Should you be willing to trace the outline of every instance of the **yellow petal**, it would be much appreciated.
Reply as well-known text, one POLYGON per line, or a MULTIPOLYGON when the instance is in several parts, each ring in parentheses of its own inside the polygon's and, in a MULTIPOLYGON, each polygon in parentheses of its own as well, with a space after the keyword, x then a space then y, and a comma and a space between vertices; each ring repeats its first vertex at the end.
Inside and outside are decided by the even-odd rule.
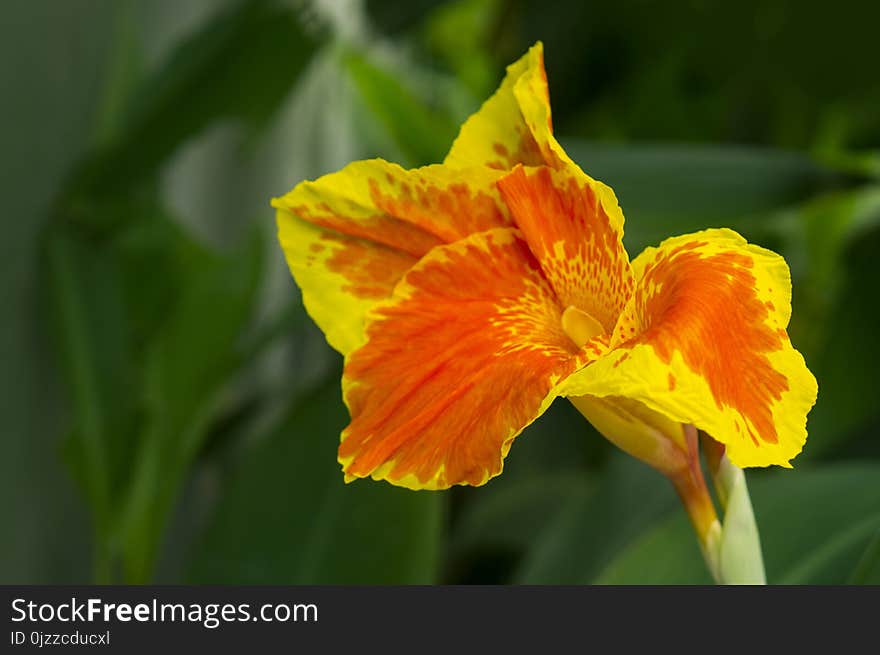
POLYGON ((530 166, 549 165, 555 168, 576 167, 553 135, 552 118, 547 77, 544 65, 542 42, 537 42, 522 58, 507 67, 507 73, 497 91, 463 125, 443 164, 455 167, 468 167, 480 165, 508 171, 518 164, 530 166))
MULTIPOLYGON (((507 67, 506 75, 496 92, 472 115, 465 121, 444 162, 448 166, 459 168, 482 166, 511 171, 518 163, 528 167, 546 165, 556 169, 569 169, 583 176, 583 172, 567 154, 554 136, 547 74, 544 65, 543 44, 539 41, 521 58, 507 67)), ((590 179, 609 211, 618 205, 613 192, 603 184, 590 179)))
POLYGON ((365 342, 364 321, 366 313, 379 301, 389 297, 395 285, 414 264, 434 247, 461 239, 472 233, 508 225, 510 221, 494 184, 501 173, 488 169, 454 170, 438 165, 408 171, 381 160, 354 162, 342 170, 311 182, 302 182, 286 195, 272 201, 277 210, 279 238, 292 273, 302 291, 305 308, 325 333, 330 344, 345 355, 365 342))
MULTIPOLYGON (((541 149, 536 142, 521 112, 518 99, 513 90, 521 78, 545 77, 543 59, 543 46, 539 41, 519 60, 507 67, 507 74, 495 94, 488 99, 477 112, 466 120, 444 161, 445 165, 458 168, 485 166, 506 171, 519 163, 530 165, 541 165, 546 163, 541 149)), ((536 101, 547 109, 541 112, 549 116, 549 99, 545 83, 542 97, 536 101)))
POLYGON ((659 248, 648 248, 633 263, 637 286, 613 333, 610 352, 567 379, 560 392, 567 396, 623 397, 634 400, 672 420, 697 426, 725 445, 730 460, 738 466, 790 465, 789 461, 801 451, 806 438, 806 415, 816 400, 817 386, 801 355, 791 345, 785 330, 791 313, 790 275, 784 260, 776 254, 750 244, 731 230, 709 230, 666 240, 659 248))

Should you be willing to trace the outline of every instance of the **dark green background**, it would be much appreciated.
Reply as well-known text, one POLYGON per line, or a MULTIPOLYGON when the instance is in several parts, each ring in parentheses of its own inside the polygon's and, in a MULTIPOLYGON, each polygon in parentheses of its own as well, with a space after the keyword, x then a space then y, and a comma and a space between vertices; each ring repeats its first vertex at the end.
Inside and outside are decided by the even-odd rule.
POLYGON ((334 451, 346 417, 339 390, 340 360, 306 316, 277 244, 270 197, 355 159, 377 155, 410 166, 441 160, 460 123, 496 87, 505 67, 538 39, 544 40, 557 135, 588 173, 615 187, 627 217, 626 244, 631 255, 669 235, 725 225, 786 256, 794 277, 794 313, 789 333, 819 380, 819 401, 809 418, 809 441, 793 470, 753 471, 749 478, 771 583, 880 583, 880 407, 877 397, 880 200, 880 83, 876 63, 877 3, 721 2, 433 1, 262 2, 46 0, 3 4, 0 30, 3 220, 0 414, 2 418, 0 582, 9 583, 119 582, 304 583, 687 583, 708 581, 694 538, 666 480, 615 452, 562 400, 516 441, 502 476, 483 488, 417 494, 366 480, 343 486, 334 451))

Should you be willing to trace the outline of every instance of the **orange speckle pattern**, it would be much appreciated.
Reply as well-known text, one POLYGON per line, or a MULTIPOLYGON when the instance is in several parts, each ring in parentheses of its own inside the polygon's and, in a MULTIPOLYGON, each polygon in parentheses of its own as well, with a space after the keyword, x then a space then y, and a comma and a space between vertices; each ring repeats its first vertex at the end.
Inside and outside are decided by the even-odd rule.
POLYGON ((374 216, 356 219, 333 211, 328 207, 313 207, 305 205, 291 207, 291 212, 296 218, 304 220, 331 232, 369 242, 373 242, 418 258, 435 246, 444 243, 441 239, 415 225, 391 215, 384 215, 377 212, 374 216))
POLYGON ((440 242, 449 243, 463 238, 473 233, 511 225, 497 198, 484 191, 475 191, 463 182, 456 182, 444 187, 431 180, 429 176, 409 175, 411 184, 401 180, 396 194, 385 192, 373 179, 370 184, 371 196, 376 208, 389 216, 400 219, 433 236, 436 241, 432 247, 440 242))
POLYGON ((368 330, 369 341, 347 359, 345 370, 345 398, 353 419, 344 433, 338 453, 348 475, 364 478, 385 465, 383 477, 396 482, 408 478, 435 489, 457 484, 481 484, 501 471, 502 459, 513 437, 540 413, 542 404, 555 382, 586 362, 586 350, 579 350, 561 329, 561 309, 529 248, 514 229, 496 229, 435 250, 408 273, 389 304, 380 306, 368 330))
POLYGON ((726 407, 734 409, 749 422, 747 428, 754 442, 777 443, 778 437, 771 408, 789 388, 787 378, 774 368, 767 355, 782 349, 787 343, 786 333, 770 323, 768 306, 758 297, 752 259, 746 252, 730 251, 706 255, 700 251, 705 242, 691 241, 668 251, 660 249, 645 269, 635 296, 633 317, 640 327, 640 335, 635 342, 649 344, 663 362, 669 363, 674 353, 679 353, 687 367, 705 379, 719 409, 726 407))
POLYGON ((572 305, 588 313, 601 323, 609 334, 614 329, 620 314, 633 289, 633 278, 627 254, 623 246, 621 233, 615 229, 588 181, 577 179, 568 171, 554 171, 546 167, 528 170, 520 166, 499 181, 498 185, 515 221, 563 306, 572 305))
POLYGON ((348 281, 343 290, 358 298, 383 299, 388 297, 396 284, 419 259, 404 252, 366 241, 328 233, 321 237, 336 246, 332 255, 322 263, 329 271, 340 274, 348 281))
MULTIPOLYGON (((328 202, 302 203, 290 206, 288 210, 295 220, 303 220, 324 229, 322 240, 332 242, 334 252, 328 257, 309 257, 309 263, 315 265, 321 261, 330 271, 341 275, 348 281, 343 290, 359 298, 380 299, 388 296, 396 283, 410 267, 434 247, 459 240, 472 233, 510 225, 510 220, 494 189, 474 190, 466 184, 464 175, 458 182, 438 175, 437 166, 407 171, 399 167, 390 167, 366 180, 370 203, 369 208, 356 205, 348 207, 337 199, 332 207, 328 202)), ((319 243, 309 245, 309 253, 320 254, 325 246, 319 243)))
POLYGON ((456 167, 480 165, 503 171, 510 170, 518 164, 529 166, 547 165, 563 170, 569 163, 553 137, 553 125, 548 85, 542 46, 537 44, 522 59, 508 67, 506 77, 497 91, 463 126, 445 162, 456 167))
POLYGON ((539 145, 527 126, 523 124, 514 129, 518 136, 515 146, 511 149, 500 143, 493 143, 493 152, 500 158, 485 162, 488 167, 508 171, 521 164, 527 166, 541 166, 548 163, 544 151, 539 145))

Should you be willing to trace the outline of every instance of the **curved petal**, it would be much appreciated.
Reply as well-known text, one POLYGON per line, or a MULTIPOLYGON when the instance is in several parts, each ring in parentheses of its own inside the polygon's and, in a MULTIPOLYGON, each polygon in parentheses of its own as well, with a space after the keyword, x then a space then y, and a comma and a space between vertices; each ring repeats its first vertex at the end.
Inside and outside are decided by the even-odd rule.
POLYGON ((455 170, 437 165, 409 171, 381 160, 354 162, 339 172, 297 185, 290 193, 271 202, 277 209, 279 238, 292 273, 303 293, 303 300, 308 312, 325 333, 330 344, 345 355, 365 342, 364 321, 366 312, 379 301, 387 298, 406 271, 435 246, 455 241, 475 232, 510 225, 505 206, 501 203, 495 184, 501 173, 489 169, 455 170))
POLYGON ((592 395, 602 397, 620 396, 635 400, 675 421, 693 424, 726 445, 729 459, 738 466, 789 465, 789 460, 799 453, 806 439, 806 415, 816 400, 817 386, 801 355, 791 345, 785 330, 790 316, 790 275, 782 257, 751 244, 731 230, 709 230, 666 240, 659 248, 648 248, 633 263, 637 281, 635 292, 613 333, 611 352, 567 379, 559 393, 569 396, 592 395))
POLYGON ((404 276, 391 299, 371 312, 366 344, 347 357, 343 381, 344 396, 353 420, 343 433, 338 455, 347 479, 370 476, 414 489, 441 489, 457 484, 480 485, 501 472, 503 460, 515 436, 542 413, 554 399, 553 386, 583 363, 587 351, 579 349, 561 329, 561 309, 518 230, 507 228, 484 232, 447 246, 435 248, 404 276))
MULTIPOLYGON (((578 168, 576 164, 570 159, 556 139, 553 133, 552 114, 550 106, 548 82, 543 63, 543 51, 539 48, 538 55, 539 65, 530 66, 515 82, 513 90, 522 118, 545 163, 555 168, 578 168)), ((533 49, 541 47, 539 42, 533 49)), ((524 161, 517 163, 530 164, 524 161)))
POLYGON ((529 166, 549 165, 555 168, 576 167, 553 135, 552 118, 547 77, 544 65, 543 46, 540 40, 520 59, 507 67, 506 75, 498 89, 463 125, 444 162, 447 166, 458 167, 486 166, 507 171, 519 163, 529 166))
POLYGON ((498 89, 478 110, 465 121, 444 162, 448 166, 458 168, 482 166, 509 171, 519 164, 526 166, 549 166, 556 169, 569 170, 571 174, 590 183, 612 220, 624 223, 616 197, 610 188, 586 175, 567 154, 554 136, 548 82, 544 62, 543 44, 539 40, 517 61, 507 67, 506 75, 498 89))
POLYGON ((593 317, 610 333, 632 292, 633 278, 628 256, 622 242, 623 232, 623 216, 615 202, 616 211, 609 214, 602 200, 602 188, 587 177, 570 168, 555 170, 547 167, 529 168, 518 166, 497 183, 503 198, 563 306, 574 306, 593 317))
POLYGON ((543 46, 539 41, 520 59, 507 67, 507 74, 496 92, 484 103, 480 109, 466 120, 444 161, 445 165, 460 168, 478 166, 486 166, 505 171, 520 163, 531 165, 541 165, 546 163, 544 152, 538 145, 522 113, 514 90, 521 79, 544 78, 544 84, 536 103, 545 123, 550 117, 549 98, 543 60, 543 46))

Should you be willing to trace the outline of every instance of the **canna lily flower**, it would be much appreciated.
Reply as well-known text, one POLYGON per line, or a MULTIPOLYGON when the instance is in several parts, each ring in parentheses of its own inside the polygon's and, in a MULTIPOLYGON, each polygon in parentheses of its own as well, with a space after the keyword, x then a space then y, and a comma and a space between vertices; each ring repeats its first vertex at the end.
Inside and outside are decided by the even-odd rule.
POLYGON ((509 68, 500 88, 463 126, 443 164, 408 170, 378 159, 357 162, 275 199, 280 242, 307 309, 334 348, 346 357, 342 385, 351 421, 342 433, 338 455, 347 481, 368 476, 413 489, 442 489, 459 484, 480 485, 499 474, 514 439, 558 397, 567 397, 609 440, 671 477, 700 533, 713 530, 714 515, 696 462, 697 430, 706 434, 736 467, 788 465, 806 443, 806 416, 817 395, 816 382, 786 334, 791 302, 790 274, 784 259, 723 228, 670 238, 631 261, 622 243, 624 218, 612 189, 586 175, 554 138, 541 43, 509 68))

